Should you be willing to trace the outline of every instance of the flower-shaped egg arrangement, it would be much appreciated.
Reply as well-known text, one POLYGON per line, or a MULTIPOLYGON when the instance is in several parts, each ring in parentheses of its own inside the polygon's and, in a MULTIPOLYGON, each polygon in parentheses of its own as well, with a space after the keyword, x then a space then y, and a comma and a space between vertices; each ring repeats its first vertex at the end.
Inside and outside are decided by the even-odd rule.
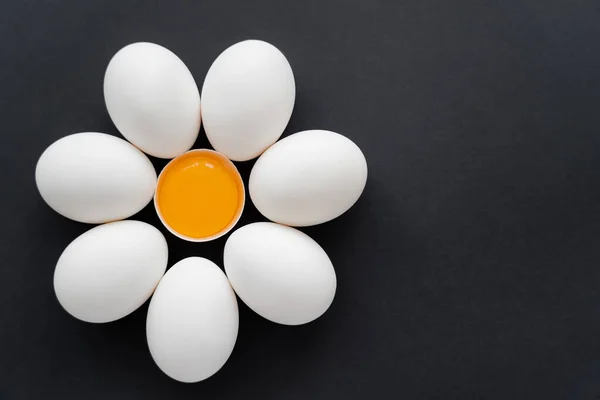
POLYGON ((298 326, 320 317, 332 303, 336 289, 336 274, 326 252, 311 238, 293 227, 321 224, 340 216, 356 202, 366 185, 367 165, 361 150, 346 137, 323 129, 296 133, 276 143, 290 119, 295 99, 295 80, 287 58, 275 47, 263 41, 247 40, 229 47, 216 59, 206 75, 201 96, 191 73, 182 61, 170 51, 153 43, 135 43, 120 50, 110 61, 104 78, 104 92, 107 109, 116 127, 129 142, 107 134, 91 132, 73 134, 56 141, 41 155, 36 168, 36 182, 41 196, 55 211, 72 220, 100 225, 79 236, 64 250, 55 267, 54 286, 57 298, 66 311, 80 320, 97 323, 111 322, 130 314, 152 296, 147 315, 147 340, 152 357, 163 372, 181 382, 198 382, 211 376, 223 366, 233 350, 238 332, 238 311, 236 293, 254 312, 276 323, 298 326), (233 232, 224 245, 224 271, 206 258, 192 257, 179 261, 167 271, 168 247, 160 230, 144 222, 125 220, 145 207, 153 199, 158 216, 169 231, 183 240, 198 242, 216 239, 230 231, 238 222, 245 204, 245 185, 232 161, 244 161, 259 157, 250 174, 248 192, 256 208, 272 222, 251 223, 233 232), (208 139, 215 150, 191 149, 200 130, 201 116, 208 139), (143 152, 159 158, 173 158, 157 177, 152 164, 143 152))

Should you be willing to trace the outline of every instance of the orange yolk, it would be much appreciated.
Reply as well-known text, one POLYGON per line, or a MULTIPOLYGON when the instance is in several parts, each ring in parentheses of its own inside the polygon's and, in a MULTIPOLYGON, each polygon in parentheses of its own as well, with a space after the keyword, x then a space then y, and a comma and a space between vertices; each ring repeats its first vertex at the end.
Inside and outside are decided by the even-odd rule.
POLYGON ((157 186, 156 199, 157 208, 165 223, 173 230, 180 234, 193 239, 208 238, 221 232, 236 220, 241 213, 243 205, 244 193, 243 185, 239 174, 233 165, 223 156, 215 152, 200 150, 186 153, 174 159, 168 164, 160 175, 157 186))

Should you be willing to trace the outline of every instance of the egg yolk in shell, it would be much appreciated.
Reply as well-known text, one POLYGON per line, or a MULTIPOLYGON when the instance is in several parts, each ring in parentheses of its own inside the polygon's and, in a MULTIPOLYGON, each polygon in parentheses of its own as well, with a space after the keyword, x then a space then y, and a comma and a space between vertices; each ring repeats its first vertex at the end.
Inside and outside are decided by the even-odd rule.
POLYGON ((242 211, 244 203, 244 187, 240 176, 233 163, 220 153, 210 150, 192 150, 170 161, 159 176, 155 198, 155 205, 159 215, 170 230, 189 239, 201 241, 210 239, 228 230, 237 222, 242 211))

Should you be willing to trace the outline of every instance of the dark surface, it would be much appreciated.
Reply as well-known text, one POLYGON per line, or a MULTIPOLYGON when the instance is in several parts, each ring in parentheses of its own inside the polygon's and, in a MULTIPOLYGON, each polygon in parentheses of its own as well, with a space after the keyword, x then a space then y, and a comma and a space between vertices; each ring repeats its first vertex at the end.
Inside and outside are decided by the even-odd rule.
MULTIPOLYGON (((0 399, 417 399, 600 399, 600 3, 596 0, 558 0, 222 1, 4 1, 0 5, 0 159, 3 172, 0 313, 0 399), (286 327, 267 322, 241 304, 239 341, 227 365, 216 375, 203 383, 184 385, 165 377, 152 361, 145 340, 146 305, 122 321, 98 326, 79 322, 62 310, 54 296, 52 281, 54 265, 67 244, 90 227, 70 221, 49 210, 38 194, 34 182, 35 161, 46 147, 65 134, 90 130, 118 134, 104 109, 102 77, 110 57, 126 43, 151 40, 172 50, 187 64, 200 86, 213 59, 228 46, 247 37, 270 41, 285 52, 294 70, 297 84, 297 105, 285 135, 309 128, 330 129, 347 135, 363 149, 369 163, 369 180, 362 198, 345 216, 324 225, 304 230, 325 248, 337 269, 338 291, 332 307, 320 320, 302 327, 286 327)), ((166 233, 170 248, 170 265, 187 256, 200 255, 221 264, 224 238, 208 244, 187 244, 166 233)), ((151 205, 135 217, 160 226, 151 205)), ((250 203, 241 223, 262 220, 250 203)), ((239 165, 247 179, 252 162, 239 165)), ((195 147, 208 146, 203 131, 195 147)), ((166 162, 153 160, 158 169, 166 162)))

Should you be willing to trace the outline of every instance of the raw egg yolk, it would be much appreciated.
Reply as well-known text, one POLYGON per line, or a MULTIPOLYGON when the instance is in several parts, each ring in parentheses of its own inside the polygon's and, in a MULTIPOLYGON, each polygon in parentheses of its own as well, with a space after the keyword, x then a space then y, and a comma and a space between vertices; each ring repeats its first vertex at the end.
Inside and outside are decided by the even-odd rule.
POLYGON ((239 217, 244 200, 244 190, 240 175, 231 162, 217 152, 199 150, 186 153, 174 159, 168 164, 160 175, 157 187, 156 198, 157 209, 165 222, 170 228, 180 234, 193 239, 201 239, 210 237, 223 231, 239 217))

